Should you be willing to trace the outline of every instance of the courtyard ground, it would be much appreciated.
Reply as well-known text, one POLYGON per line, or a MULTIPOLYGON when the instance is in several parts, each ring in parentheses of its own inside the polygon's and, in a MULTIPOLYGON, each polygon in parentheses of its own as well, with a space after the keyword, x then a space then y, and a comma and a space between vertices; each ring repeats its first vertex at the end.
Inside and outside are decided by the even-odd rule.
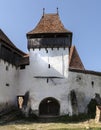
POLYGON ((79 114, 78 116, 74 115, 75 116, 71 116, 65 115, 67 116, 51 117, 53 118, 45 117, 41 117, 39 118, 34 115, 31 114, 28 118, 25 118, 21 113, 21 112, 15 109, 12 110, 10 109, 11 110, 3 113, 1 113, 0 118, 0 130, 101 130, 101 122, 97 123, 95 123, 95 119, 92 119, 91 116, 89 118, 88 114, 79 114))
POLYGON ((53 122, 32 122, 21 120, 17 121, 16 121, 3 124, 0 125, 0 130, 101 130, 101 123, 95 123, 95 122, 94 120, 90 120, 82 122, 74 123, 68 123, 64 122, 66 123, 58 122, 59 123, 55 122, 57 123, 53 122))

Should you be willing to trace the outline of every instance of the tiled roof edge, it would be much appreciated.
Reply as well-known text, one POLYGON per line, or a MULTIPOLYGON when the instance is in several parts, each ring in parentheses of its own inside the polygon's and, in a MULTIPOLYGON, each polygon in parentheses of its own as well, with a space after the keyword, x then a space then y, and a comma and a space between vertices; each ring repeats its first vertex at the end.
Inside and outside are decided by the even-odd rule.
POLYGON ((101 76, 101 72, 94 71, 90 70, 83 70, 71 68, 69 68, 69 71, 74 72, 86 74, 90 74, 94 75, 101 76))

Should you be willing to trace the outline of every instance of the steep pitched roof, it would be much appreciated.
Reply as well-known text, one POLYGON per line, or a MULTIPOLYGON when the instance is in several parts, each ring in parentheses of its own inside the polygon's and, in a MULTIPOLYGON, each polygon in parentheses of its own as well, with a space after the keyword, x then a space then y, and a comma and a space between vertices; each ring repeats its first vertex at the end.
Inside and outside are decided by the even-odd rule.
POLYGON ((70 48, 69 61, 69 68, 77 69, 84 70, 85 69, 83 64, 76 49, 75 46, 73 46, 70 48))
POLYGON ((29 54, 27 54, 23 56, 20 60, 18 64, 18 66, 27 65, 29 65, 29 54))
POLYGON ((28 35, 32 34, 45 33, 71 33, 69 30, 65 29, 65 28, 60 19, 58 14, 44 14, 38 24, 35 28, 36 29, 34 29, 26 34, 28 35))
MULTIPOLYGON (((16 52, 19 56, 20 54, 21 58, 18 63, 18 66, 23 65, 28 65, 29 63, 29 55, 25 53, 16 47, 11 40, 7 37, 5 33, 0 29, 0 41, 2 41, 1 44, 2 44, 8 48, 10 48, 10 49, 14 51, 12 52, 16 52)), ((12 54, 13 56, 13 53, 12 54)))
POLYGON ((15 48, 15 46, 11 41, 0 28, 0 40, 4 41, 6 43, 11 46, 15 48))
POLYGON ((13 43, 2 30, 1 28, 0 30, 0 41, 4 41, 2 43, 8 47, 13 49, 18 53, 23 56, 27 54, 25 53, 16 47, 13 43))

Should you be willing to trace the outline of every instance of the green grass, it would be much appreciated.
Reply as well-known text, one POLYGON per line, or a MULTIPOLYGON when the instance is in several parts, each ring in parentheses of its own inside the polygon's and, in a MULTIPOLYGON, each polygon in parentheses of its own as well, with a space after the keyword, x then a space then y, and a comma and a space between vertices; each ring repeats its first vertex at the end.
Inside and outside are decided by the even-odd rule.
POLYGON ((36 122, 37 123, 33 122, 23 121, 19 120, 19 121, 10 122, 10 123, 4 125, 4 124, 0 126, 0 130, 101 130, 101 123, 97 123, 97 124, 93 121, 95 120, 83 121, 85 122, 71 123, 65 123, 67 122, 63 123, 59 123, 58 121, 58 123, 48 122, 50 123, 46 122, 48 123, 36 122))
POLYGON ((89 115, 81 114, 77 116, 75 115, 71 117, 70 118, 67 114, 67 116, 63 116, 55 118, 49 119, 45 118, 47 119, 40 119, 31 117, 29 118, 17 118, 17 120, 7 123, 7 122, 2 124, 1 122, 0 126, 0 130, 101 130, 101 123, 95 123, 94 119, 90 119, 89 115))

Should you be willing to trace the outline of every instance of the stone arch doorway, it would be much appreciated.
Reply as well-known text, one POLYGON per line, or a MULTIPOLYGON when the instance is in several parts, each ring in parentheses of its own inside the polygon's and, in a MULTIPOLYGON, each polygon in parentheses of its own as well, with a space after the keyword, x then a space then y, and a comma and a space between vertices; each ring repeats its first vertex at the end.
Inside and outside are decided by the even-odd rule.
POLYGON ((59 115, 60 111, 60 105, 58 101, 54 98, 50 97, 43 99, 40 104, 39 107, 39 115, 44 116, 54 116, 59 115))

